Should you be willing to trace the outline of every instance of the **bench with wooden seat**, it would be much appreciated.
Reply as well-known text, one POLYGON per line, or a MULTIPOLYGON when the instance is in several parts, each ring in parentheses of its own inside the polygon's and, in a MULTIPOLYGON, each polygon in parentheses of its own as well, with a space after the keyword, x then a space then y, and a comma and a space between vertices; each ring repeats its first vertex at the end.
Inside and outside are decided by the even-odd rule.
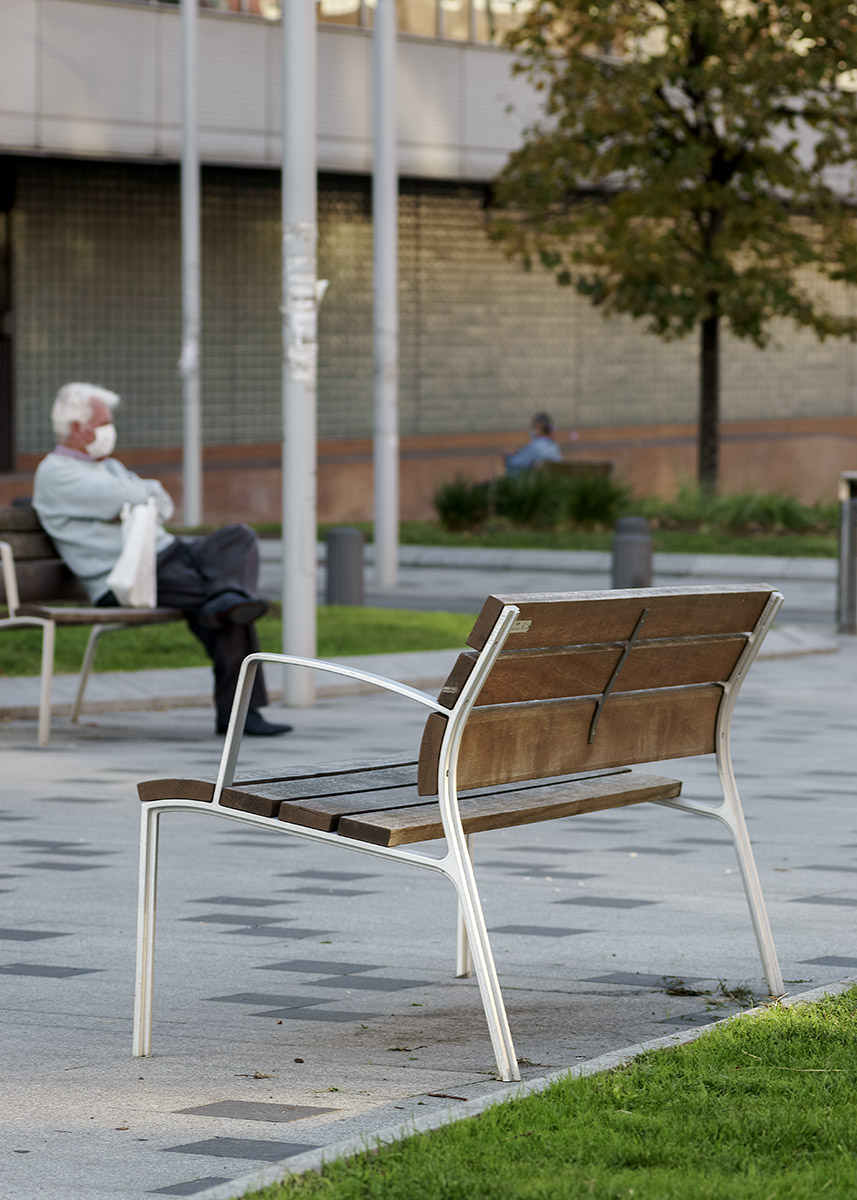
POLYGON ((540 465, 540 469, 547 474, 560 476, 571 480, 601 478, 609 480, 612 476, 615 464, 612 460, 605 460, 564 457, 558 460, 545 460, 540 465))
POLYGON ((0 618, 0 628, 38 627, 42 630, 41 677, 38 725, 38 745, 47 745, 50 736, 51 694, 54 665, 55 630, 57 626, 91 626, 90 634, 81 669, 77 692, 69 713, 71 722, 76 722, 81 710, 86 684, 94 662, 98 639, 105 633, 134 626, 156 624, 183 619, 182 611, 171 608, 100 608, 92 606, 82 586, 62 561, 51 540, 42 528, 34 509, 27 506, 0 508, 0 564, 2 571, 0 602, 6 604, 6 615, 0 618))
POLYGON ((162 813, 191 810, 407 863, 447 875, 458 893, 460 917, 457 973, 466 976, 474 965, 501 1078, 520 1078, 473 871, 470 838, 482 831, 565 817, 649 801, 716 818, 728 827, 734 843, 770 993, 782 994, 782 981, 731 764, 730 731, 737 692, 783 597, 769 588, 691 588, 489 596, 447 681, 436 698, 405 685, 336 664, 281 655, 256 654, 245 660, 217 779, 160 779, 139 784, 142 812, 134 1055, 150 1054, 158 827, 162 813), (235 770, 253 676, 260 661, 287 663, 362 679, 430 709, 419 747, 406 757, 290 767, 274 773, 235 770), (681 781, 628 769, 632 764, 714 753, 723 795, 717 806, 681 797, 681 781), (437 839, 446 843, 441 857, 407 845, 437 839))

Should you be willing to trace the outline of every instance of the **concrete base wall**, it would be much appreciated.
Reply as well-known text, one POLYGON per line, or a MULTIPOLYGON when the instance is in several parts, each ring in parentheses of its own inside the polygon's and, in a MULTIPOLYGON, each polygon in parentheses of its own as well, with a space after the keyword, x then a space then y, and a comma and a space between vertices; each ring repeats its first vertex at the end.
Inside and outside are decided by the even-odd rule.
MULTIPOLYGON (((721 440, 721 491, 783 491, 807 502, 835 500, 839 472, 857 469, 857 421, 856 417, 771 422, 753 421, 724 423, 721 440)), ((614 463, 614 477, 637 495, 672 496, 683 482, 694 482, 696 471, 696 430, 692 424, 671 424, 583 429, 574 440, 560 438, 564 453, 571 458, 609 460, 614 463)), ((401 518, 420 519, 433 517, 432 496, 438 485, 459 476, 481 481, 503 473, 503 455, 520 444, 524 435, 516 430, 508 433, 407 437, 401 443, 401 518)), ((279 521, 281 512, 280 445, 262 444, 206 448, 204 462, 204 516, 207 523, 279 521)), ((319 444, 318 511, 321 522, 346 522, 372 519, 372 444, 370 439, 325 440, 319 444)), ((139 473, 159 478, 181 508, 182 486, 181 452, 176 448, 120 451, 119 458, 139 473)), ((0 476, 0 505, 32 492, 32 474, 40 455, 23 455, 17 473, 0 476)))

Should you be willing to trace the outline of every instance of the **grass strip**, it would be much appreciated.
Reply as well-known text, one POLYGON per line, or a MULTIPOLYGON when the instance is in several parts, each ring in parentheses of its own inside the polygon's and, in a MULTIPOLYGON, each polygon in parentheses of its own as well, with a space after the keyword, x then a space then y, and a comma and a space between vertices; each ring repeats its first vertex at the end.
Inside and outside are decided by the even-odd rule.
POLYGON ((253 1193, 249 1200, 376 1200, 537 1200, 583 1198, 595 1200, 809 1200, 852 1197, 857 1191, 857 987, 836 996, 727 1021, 690 1044, 644 1054, 627 1066, 596 1076, 564 1079, 541 1093, 492 1106, 482 1114, 337 1163, 253 1193))
MULTIPOLYGON (((344 606, 325 606, 318 609, 318 657, 339 659, 346 656, 459 648, 473 625, 474 615, 344 606)), ((182 622, 125 629, 101 638, 96 659, 96 671, 107 671, 194 667, 210 665, 204 650, 182 622)), ((41 630, 24 628, 11 630, 3 639, 0 677, 37 675, 40 667, 41 630)), ((79 673, 89 632, 88 627, 57 628, 55 660, 57 673, 79 673)), ((277 652, 282 650, 281 620, 271 615, 256 622, 262 650, 277 652)))
MULTIPOLYGON (((839 552, 835 533, 795 532, 734 534, 726 531, 667 529, 654 527, 652 531, 653 550, 664 553, 746 555, 790 557, 836 557, 839 552)), ((400 523, 400 541, 402 545, 429 545, 459 547, 487 547, 513 549, 587 550, 608 551, 612 549, 614 534, 612 530, 563 529, 542 530, 513 527, 499 523, 478 531, 455 533, 446 531, 435 521, 408 521, 400 523)), ((368 522, 355 522, 353 526, 362 529, 368 541, 372 541, 372 525, 368 522)), ((279 535, 276 526, 265 526, 267 536, 279 535)), ((327 527, 319 529, 320 540, 324 540, 327 527)))

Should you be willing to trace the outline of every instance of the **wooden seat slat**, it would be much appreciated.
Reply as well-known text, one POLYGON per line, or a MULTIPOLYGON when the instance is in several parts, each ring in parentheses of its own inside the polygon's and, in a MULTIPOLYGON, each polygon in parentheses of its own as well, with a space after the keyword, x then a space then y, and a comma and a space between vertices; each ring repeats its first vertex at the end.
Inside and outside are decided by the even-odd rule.
POLYGON ((181 619, 183 615, 182 611, 174 608, 158 607, 147 609, 112 607, 99 608, 46 604, 22 604, 17 611, 23 616, 34 616, 52 620, 59 626, 86 626, 116 624, 135 626, 172 622, 181 619))
MULTIPOLYGON (((473 796, 459 796, 459 809, 465 834, 516 826, 651 801, 677 798, 681 791, 681 782, 673 779, 630 772, 619 776, 598 777, 556 785, 546 784, 534 789, 512 789, 473 796)), ((394 846, 442 838, 444 834, 439 803, 432 802, 341 817, 337 827, 339 835, 381 846, 394 846)))
MULTIPOLYGON (((365 777, 385 775, 398 770, 407 771, 411 780, 415 779, 417 762, 412 756, 392 755, 385 758, 332 761, 326 764, 297 765, 277 774, 261 770, 243 770, 230 786, 230 792, 258 789, 266 789, 268 785, 293 785, 297 788, 301 787, 309 794, 327 795, 325 781, 332 780, 331 787, 356 788, 365 777), (321 781, 317 788, 315 781, 321 781)), ((215 777, 201 779, 165 778, 142 781, 137 787, 139 799, 144 803, 172 799, 199 799, 209 803, 214 796, 215 777)))
MULTIPOLYGON (((401 814, 397 821, 399 827, 406 828, 409 814, 412 810, 417 825, 424 824, 418 814, 428 811, 434 801, 418 795, 414 774, 412 786, 374 792, 332 794, 327 797, 307 797, 284 802, 279 811, 278 820, 320 830, 341 832, 341 822, 343 818, 367 817, 396 810, 401 814)), ((512 811, 514 799, 530 792, 551 788, 556 792, 565 785, 579 785, 597 777, 603 790, 615 776, 631 774, 627 768, 621 768, 581 779, 579 773, 545 781, 499 785, 491 788, 478 789, 460 796, 460 800, 494 799, 506 795, 503 811, 512 811)), ((433 836, 442 837, 442 831, 433 836)))
MULTIPOLYGON (((334 798, 337 804, 350 799, 356 809, 364 809, 372 804, 374 798, 382 794, 388 798, 386 804, 392 803, 396 790, 416 793, 417 768, 415 763, 411 766, 387 771, 377 771, 317 778, 310 780, 279 780, 257 786, 237 787, 233 784, 223 790, 221 802, 227 807, 283 819, 281 808, 291 806, 312 809, 317 805, 322 805, 326 798, 334 798)), ((333 826, 314 825, 319 829, 333 826)))

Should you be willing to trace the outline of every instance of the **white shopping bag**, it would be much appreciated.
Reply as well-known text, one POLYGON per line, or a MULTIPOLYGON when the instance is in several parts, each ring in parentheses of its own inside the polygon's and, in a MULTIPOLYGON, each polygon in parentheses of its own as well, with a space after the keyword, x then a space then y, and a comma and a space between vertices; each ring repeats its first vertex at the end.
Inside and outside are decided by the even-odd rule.
POLYGON ((146 503, 134 505, 124 504, 121 511, 122 531, 122 550, 120 556, 107 579, 107 585, 122 606, 152 608, 156 607, 156 536, 157 514, 155 498, 150 498, 146 503))

